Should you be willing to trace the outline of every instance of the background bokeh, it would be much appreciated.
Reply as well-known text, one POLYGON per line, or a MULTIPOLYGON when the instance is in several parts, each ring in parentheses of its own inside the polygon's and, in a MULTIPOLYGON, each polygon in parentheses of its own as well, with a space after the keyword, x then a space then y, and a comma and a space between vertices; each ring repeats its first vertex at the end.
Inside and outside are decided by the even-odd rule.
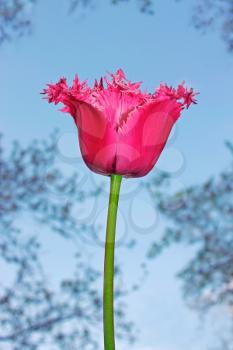
MULTIPOLYGON (((231 349, 233 289, 229 284, 233 277, 232 265, 233 255, 223 249, 216 254, 214 262, 208 255, 204 263, 218 264, 222 257, 229 257, 225 278, 220 278, 220 272, 210 289, 196 283, 195 274, 189 278, 186 290, 188 296, 193 282, 198 290, 211 297, 217 288, 228 288, 227 298, 221 296, 207 308, 186 301, 182 292, 183 280, 175 275, 197 257, 202 235, 206 238, 206 230, 212 238, 217 231, 221 232, 213 247, 222 246, 226 236, 228 247, 232 247, 232 176, 223 186, 218 177, 224 170, 231 174, 229 166, 232 160, 231 145, 223 142, 232 140, 232 98, 233 56, 224 24, 211 26, 219 12, 208 13, 218 2, 208 1, 206 13, 211 17, 207 25, 199 19, 195 1, 154 1, 146 12, 141 11, 142 2, 124 0, 112 5, 111 1, 81 2, 71 10, 67 1, 39 1, 27 3, 22 16, 26 23, 21 35, 17 36, 23 23, 14 23, 14 15, 0 23, 12 32, 10 40, 3 37, 0 52, 1 82, 0 86, 1 98, 0 110, 2 139, 1 160, 1 262, 1 317, 0 349, 50 350, 57 349, 102 349, 101 324, 101 299, 104 234, 108 196, 109 179, 90 173, 82 161, 72 118, 59 112, 57 107, 48 105, 40 93, 47 83, 56 81, 63 75, 71 82, 75 74, 91 82, 96 78, 122 68, 131 81, 143 81, 143 88, 151 92, 161 81, 173 86, 183 81, 200 93, 197 105, 184 112, 176 126, 156 167, 146 178, 123 180, 117 235, 117 264, 119 269, 117 287, 119 291, 119 324, 118 349, 131 348, 137 350, 231 349), (183 245, 172 244, 158 255, 153 252, 169 225, 175 225, 182 232, 180 241, 189 241, 189 235, 199 233, 198 239, 183 245), (208 187, 201 187, 211 177, 216 178, 215 197, 223 200, 215 208, 209 204, 208 187), (190 206, 187 226, 179 204, 173 201, 177 193, 185 196, 185 204, 199 200, 197 207, 190 206), (160 205, 170 198, 174 209, 160 205), (194 27, 203 24, 206 34, 194 27), (51 299, 43 293, 46 288, 51 292, 51 299), (194 229, 194 221, 204 223, 194 229), (58 285, 65 279, 62 290, 58 285), (12 290, 21 292, 13 296, 12 290), (186 192, 189 187, 195 192, 186 192), (19 145, 12 145, 15 139, 19 145), (226 218, 225 204, 228 209, 226 218)), ((2 0, 0 16, 4 17, 4 5, 8 2, 2 0)), ((225 6, 233 6, 231 1, 225 1, 225 6)), ((205 271, 207 281, 211 272, 205 271)))

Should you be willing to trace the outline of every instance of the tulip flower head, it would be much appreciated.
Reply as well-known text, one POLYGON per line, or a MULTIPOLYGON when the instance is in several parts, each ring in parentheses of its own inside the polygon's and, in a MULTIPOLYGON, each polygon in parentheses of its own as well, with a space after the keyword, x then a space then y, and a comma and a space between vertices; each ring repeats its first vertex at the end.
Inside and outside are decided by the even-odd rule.
POLYGON ((89 87, 86 81, 82 82, 76 76, 71 87, 68 86, 65 77, 55 84, 49 84, 44 91, 49 103, 62 103, 65 107, 60 111, 68 113, 72 116, 78 129, 80 147, 83 158, 87 166, 94 172, 106 175, 116 174, 126 177, 140 177, 146 175, 155 165, 165 145, 171 130, 184 108, 188 108, 192 103, 196 103, 193 89, 187 89, 182 82, 176 89, 163 84, 152 93, 142 92, 140 88, 141 83, 132 83, 126 79, 124 72, 120 69, 109 77, 104 77, 94 83, 94 87, 89 87))

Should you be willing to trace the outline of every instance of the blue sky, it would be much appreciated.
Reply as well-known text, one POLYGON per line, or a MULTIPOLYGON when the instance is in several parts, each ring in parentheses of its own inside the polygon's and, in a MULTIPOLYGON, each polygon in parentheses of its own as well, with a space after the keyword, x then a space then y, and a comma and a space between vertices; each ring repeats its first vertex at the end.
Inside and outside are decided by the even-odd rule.
MULTIPOLYGON (((18 139, 25 144, 34 138, 45 138, 58 126, 60 130, 59 147, 61 154, 69 157, 79 155, 75 130, 72 119, 58 112, 56 107, 48 105, 39 94, 47 82, 55 82, 62 76, 66 76, 70 82, 77 72, 81 78, 92 81, 109 71, 123 68, 130 79, 136 81, 143 81, 143 87, 152 91, 161 81, 175 85, 184 80, 201 94, 198 97, 198 104, 183 114, 179 121, 175 131, 158 164, 159 169, 175 171, 173 182, 175 189, 203 181, 211 175, 215 174, 229 163, 230 156, 224 146, 224 140, 232 138, 233 125, 232 121, 233 99, 232 79, 233 73, 233 56, 226 52, 224 44, 219 38, 218 32, 212 30, 203 36, 192 28, 191 21, 193 1, 182 1, 164 0, 156 1, 155 16, 149 16, 141 14, 134 3, 111 6, 103 0, 91 10, 81 11, 69 16, 67 14, 67 1, 54 1, 47 2, 41 0, 33 11, 34 25, 32 35, 2 47, 0 56, 1 78, 1 102, 0 106, 1 126, 7 146, 14 139, 18 139)), ((141 333, 139 341, 133 350, 184 350, 188 346, 190 350, 202 350, 211 339, 211 326, 201 326, 196 314, 186 308, 181 296, 180 283, 175 279, 174 275, 192 255, 192 251, 186 248, 174 247, 157 260, 150 264, 150 274, 140 291, 130 296, 129 307, 130 317, 134 319, 141 333)), ((145 247, 153 235, 159 235, 165 224, 160 217, 155 230, 144 236, 130 229, 130 238, 135 234, 140 243, 133 257, 123 248, 117 249, 117 255, 124 265, 125 275, 137 277, 140 265, 137 270, 137 256, 143 255, 145 247)), ((134 199, 132 212, 138 225, 142 226, 156 219, 151 203, 144 193, 140 192, 134 199)), ((47 247, 55 250, 48 259, 52 275, 56 274, 56 267, 64 246, 47 238, 47 247)), ((77 165, 80 171, 87 175, 88 171, 82 162, 74 162, 71 166, 61 162, 64 171, 73 171, 77 165)), ((98 222, 104 226, 107 198, 105 195, 99 205, 102 211, 98 216, 98 222)), ((93 247, 90 254, 102 267, 103 250, 98 247, 93 247)), ((123 183, 123 192, 140 185, 141 179, 123 183)), ((121 201, 122 217, 125 218, 130 201, 126 198, 121 201)), ((71 264, 67 263, 61 267, 64 275, 69 271, 71 264)), ((103 180, 107 187, 107 179, 93 176, 94 183, 103 180)), ((125 221, 119 217, 119 231, 121 231, 125 221)))

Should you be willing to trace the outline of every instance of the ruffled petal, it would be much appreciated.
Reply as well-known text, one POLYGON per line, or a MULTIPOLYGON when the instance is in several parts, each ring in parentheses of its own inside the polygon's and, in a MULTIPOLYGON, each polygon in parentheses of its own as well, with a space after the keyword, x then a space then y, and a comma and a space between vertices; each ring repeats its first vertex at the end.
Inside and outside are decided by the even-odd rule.
POLYGON ((102 112, 85 102, 80 102, 78 106, 78 112, 74 119, 78 128, 80 149, 84 160, 88 167, 95 172, 98 173, 107 175, 115 172, 115 166, 117 142, 117 136, 115 131, 111 124, 107 120, 102 112))
POLYGON ((159 157, 165 145, 171 130, 175 122, 180 115, 181 111, 181 107, 176 100, 166 99, 162 100, 157 100, 133 112, 128 122, 118 135, 118 142, 116 164, 117 173, 122 174, 127 177, 140 177, 145 175, 152 169, 159 157))
POLYGON ((177 89, 174 88, 162 83, 158 89, 157 88, 154 94, 154 98, 160 100, 169 99, 173 99, 180 103, 181 107, 185 107, 188 108, 192 103, 195 104, 197 103, 195 97, 198 93, 194 92, 193 88, 189 89, 184 86, 184 82, 181 83, 183 84, 178 85, 177 89))

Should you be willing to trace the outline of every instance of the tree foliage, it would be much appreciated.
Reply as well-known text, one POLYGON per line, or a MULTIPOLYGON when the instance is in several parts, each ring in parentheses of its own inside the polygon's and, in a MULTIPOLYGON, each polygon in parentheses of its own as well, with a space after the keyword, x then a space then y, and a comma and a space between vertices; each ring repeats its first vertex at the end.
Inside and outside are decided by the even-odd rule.
POLYGON ((32 22, 31 15, 31 8, 36 2, 36 0, 0 0, 0 43, 13 38, 16 36, 21 36, 25 34, 30 30, 32 22))
MULTIPOLYGON (((223 39, 226 43, 227 47, 231 52, 233 49, 233 0, 199 0, 197 1, 193 1, 193 14, 189 14, 192 17, 195 28, 204 32, 208 31, 211 27, 217 27, 219 30, 223 39)), ((14 38, 20 36, 22 36, 30 32, 33 23, 32 12, 33 7, 37 4, 39 0, 0 0, 0 43, 14 38)), ((138 3, 138 8, 142 13, 153 14, 156 7, 156 0, 132 0, 138 3)), ((69 0, 67 10, 72 13, 82 7, 86 8, 93 4, 93 0, 69 0)), ((110 2, 114 5, 131 1, 129 0, 105 0, 110 2)))
MULTIPOLYGON (((38 0, 0 0, 0 44, 6 41, 12 40, 14 38, 23 36, 31 32, 33 21, 32 11, 34 6, 40 1, 38 0)), ((69 0, 67 7, 67 13, 72 13, 80 8, 85 8, 89 7, 94 2, 91 0, 69 0)), ((152 0, 138 0, 140 10, 143 12, 151 13, 152 9, 152 0)), ((117 4, 121 2, 128 1, 126 0, 112 0, 112 4, 117 4)))
MULTIPOLYGON (((169 223, 167 228, 160 242, 154 242, 150 248, 148 255, 149 259, 162 252, 166 248, 175 243, 181 243, 189 245, 195 248, 195 252, 194 256, 179 274, 183 284, 184 297, 190 306, 204 313, 216 307, 223 307, 233 323, 233 161, 229 167, 217 176, 210 179, 202 184, 190 187, 183 191, 171 196, 162 194, 155 204, 157 208, 165 217, 169 223)), ((147 187, 152 198, 157 198, 156 189, 152 181, 147 187)), ((233 156, 233 147, 230 143, 226 143, 231 151, 233 156)), ((231 349, 230 342, 224 349, 231 349)))
POLYGON ((193 20, 194 26, 201 31, 205 32, 214 27, 218 28, 222 37, 226 44, 229 51, 233 51, 233 0, 198 0, 194 7, 193 20))
MULTIPOLYGON (((56 138, 55 133, 48 141, 44 142, 33 141, 28 147, 22 147, 19 143, 15 143, 10 152, 5 152, 1 143, 0 150, 0 196, 1 200, 0 209, 0 262, 2 274, 0 289, 0 348, 16 350, 70 349, 98 349, 98 341, 102 318, 102 294, 98 287, 98 281, 101 274, 84 259, 79 248, 76 238, 84 232, 91 235, 95 228, 90 225, 78 224, 73 209, 81 209, 82 204, 89 198, 97 196, 101 193, 98 188, 93 191, 84 191, 79 180, 79 173, 66 178, 56 164, 56 138), (25 214, 36 222, 40 223, 40 228, 58 236, 65 241, 69 240, 75 245, 75 253, 74 260, 76 264, 74 274, 60 279, 58 286, 53 286, 50 282, 43 261, 43 241, 39 235, 32 232, 23 232, 27 224, 25 214)), ((125 319, 125 308, 122 297, 125 292, 122 287, 118 287, 116 292, 117 296, 116 317, 118 336, 128 340, 133 341, 132 324, 125 319)))

